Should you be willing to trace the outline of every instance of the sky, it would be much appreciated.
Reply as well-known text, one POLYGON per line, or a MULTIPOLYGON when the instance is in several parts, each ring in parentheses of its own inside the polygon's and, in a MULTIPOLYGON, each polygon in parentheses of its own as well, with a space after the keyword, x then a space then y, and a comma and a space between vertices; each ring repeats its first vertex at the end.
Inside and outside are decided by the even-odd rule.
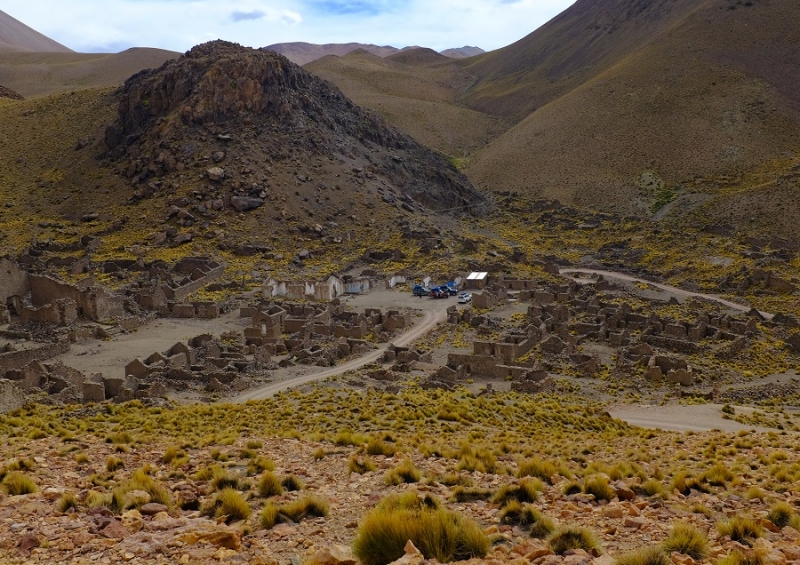
POLYGON ((356 42, 399 47, 418 45, 438 50, 469 45, 491 50, 507 45, 527 35, 568 7, 574 0, 215 0, 27 0, 0 0, 0 10, 49 37, 78 52, 117 52, 132 47, 154 47, 183 52, 197 44, 216 39, 223 39, 252 47, 261 47, 277 43, 300 41, 319 44, 356 42))

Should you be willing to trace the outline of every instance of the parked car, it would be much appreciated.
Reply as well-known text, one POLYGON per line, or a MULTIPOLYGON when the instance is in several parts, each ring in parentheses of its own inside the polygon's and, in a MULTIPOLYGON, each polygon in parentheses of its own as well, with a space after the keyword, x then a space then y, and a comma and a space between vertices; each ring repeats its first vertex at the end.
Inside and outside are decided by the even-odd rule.
POLYGON ((456 286, 448 284, 446 287, 448 292, 450 296, 456 296, 459 292, 456 286))
POLYGON ((432 298, 448 298, 450 294, 446 291, 441 290, 441 289, 442 288, 439 287, 432 289, 428 295, 432 298))
POLYGON ((461 292, 458 296, 458 303, 463 304, 465 304, 471 302, 472 298, 472 294, 467 292, 461 292))
POLYGON ((423 285, 416 285, 413 289, 413 295, 419 297, 428 296, 430 292, 430 289, 429 289, 423 285))

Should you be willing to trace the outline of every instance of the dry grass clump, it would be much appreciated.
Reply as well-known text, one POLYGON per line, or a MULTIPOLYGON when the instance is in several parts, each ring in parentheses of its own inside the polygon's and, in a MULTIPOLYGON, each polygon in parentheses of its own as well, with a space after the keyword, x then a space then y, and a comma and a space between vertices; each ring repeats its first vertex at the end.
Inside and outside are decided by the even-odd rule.
POLYGON ((746 551, 742 551, 735 549, 728 554, 725 558, 717 561, 717 565, 767 565, 771 563, 769 552, 766 548, 756 548, 746 551))
POLYGON ((547 482, 551 484, 551 478, 559 472, 556 465, 550 461, 543 460, 539 456, 519 462, 516 477, 521 478, 528 476, 535 477, 547 482))
POLYGON ((615 491, 611 486, 608 479, 602 475, 595 475, 584 479, 583 492, 586 494, 591 494, 597 500, 612 500, 616 495, 615 491))
POLYGON ((721 463, 717 463, 706 471, 703 475, 702 479, 709 484, 713 486, 724 486, 734 478, 733 474, 726 466, 721 463))
POLYGON ((558 555, 562 555, 567 551, 571 549, 581 549, 585 551, 597 553, 600 548, 600 544, 595 534, 590 530, 586 528, 572 525, 568 525, 557 529, 549 536, 547 540, 551 550, 558 555))
POLYGON ((679 522, 674 525, 669 534, 662 544, 663 550, 668 553, 675 551, 691 556, 694 560, 701 560, 705 558, 709 550, 709 543, 706 534, 692 524, 685 522, 679 522))
POLYGON ((504 524, 520 526, 528 530, 529 536, 537 538, 544 538, 551 534, 554 530, 555 526, 551 518, 546 516, 531 504, 522 504, 515 500, 511 500, 502 509, 500 515, 500 522, 504 524))
POLYGON ((359 528, 357 536, 353 543, 354 555, 365 565, 385 565, 403 557, 406 543, 410 540, 427 559, 435 559, 443 563, 453 561, 485 557, 491 543, 476 522, 459 514, 440 507, 432 507, 417 497, 415 493, 410 493, 417 502, 411 501, 411 497, 388 497, 365 516, 359 528))
POLYGON ((392 457, 396 451, 395 447, 391 444, 381 439, 382 438, 373 437, 367 442, 366 451, 369 455, 383 455, 387 457, 392 457))
MULTIPOLYGON (((132 491, 143 491, 149 495, 150 501, 163 504, 168 507, 172 507, 173 503, 170 493, 164 486, 154 480, 148 473, 148 468, 144 467, 136 470, 129 479, 112 490, 110 504, 102 504, 110 507, 113 511, 118 513, 125 510, 125 495, 132 491)), ((131 506, 138 507, 147 501, 136 500, 131 506)))
POLYGON ((327 501, 319 497, 312 496, 308 496, 283 505, 279 506, 272 502, 267 502, 263 508, 259 516, 260 525, 265 529, 271 529, 276 523, 299 522, 308 517, 324 517, 328 515, 330 511, 330 507, 327 501))
POLYGON ((291 474, 282 478, 281 483, 282 487, 288 492, 299 491, 305 489, 305 484, 300 478, 293 474, 291 474))
POLYGON ((500 487, 492 498, 492 502, 503 506, 513 500, 522 503, 528 503, 535 502, 539 497, 544 488, 542 481, 537 478, 525 478, 520 480, 517 484, 505 484, 500 487))
POLYGON ((56 508, 58 512, 65 513, 70 509, 78 507, 78 500, 74 493, 70 492, 64 492, 59 498, 56 502, 56 508))
POLYGON ((658 546, 648 546, 627 553, 617 558, 614 562, 615 565, 672 565, 672 562, 668 555, 658 546))
POLYGON ((258 456, 249 460, 247 466, 247 474, 250 476, 254 476, 265 471, 275 471, 275 465, 273 461, 263 456, 258 456))
POLYGON ((769 511, 766 517, 774 524, 780 528, 790 525, 795 514, 793 506, 785 501, 780 501, 771 506, 769 511))
POLYGON ((651 478, 644 481, 641 485, 640 490, 644 495, 649 496, 662 496, 665 494, 665 490, 663 484, 655 478, 651 478))
POLYGON ((251 508, 241 493, 233 488, 227 487, 215 494, 213 498, 208 505, 203 508, 201 512, 205 515, 213 516, 218 519, 224 519, 225 523, 230 523, 247 519, 251 513, 251 508))
POLYGON ((212 493, 216 491, 221 491, 228 488, 239 490, 245 490, 250 486, 243 481, 239 475, 235 473, 227 471, 220 467, 216 466, 212 468, 212 476, 209 482, 209 493, 212 493))
POLYGON ((407 458, 397 466, 385 473, 385 480, 387 485, 399 485, 405 483, 415 483, 419 481, 422 475, 420 471, 413 463, 410 459, 407 458))
POLYGON ((271 502, 268 502, 262 509, 259 515, 259 522, 262 528, 267 529, 271 529, 278 522, 279 514, 278 506, 271 502))
POLYGON ((452 501, 461 503, 482 500, 488 501, 494 496, 495 491, 491 489, 472 487, 457 486, 453 491, 451 499, 452 501))
POLYGON ((184 459, 188 456, 185 451, 174 445, 167 446, 167 448, 161 458, 162 462, 169 464, 175 461, 184 459))
POLYGON ((308 517, 324 517, 328 515, 330 511, 330 507, 327 501, 321 498, 314 496, 308 496, 281 506, 278 511, 280 515, 287 518, 293 522, 299 522, 308 517))
POLYGON ((717 529, 721 536, 729 536, 732 540, 749 545, 756 539, 763 535, 763 529, 757 520, 747 516, 735 516, 731 518, 717 523, 717 529))
POLYGON ((376 467, 375 463, 368 457, 363 455, 353 454, 350 458, 348 464, 349 473, 365 474, 365 473, 374 471, 376 467))
POLYGON ((109 455, 106 460, 106 468, 107 472, 111 473, 124 467, 124 462, 120 458, 113 455, 109 455))
POLYGON ((37 489, 36 484, 31 478, 19 471, 10 471, 2 478, 2 487, 5 493, 11 496, 16 496, 34 493, 37 489))
POLYGON ((265 471, 259 480, 257 487, 258 492, 260 496, 265 497, 279 496, 279 495, 283 494, 283 487, 279 478, 275 474, 270 471, 265 471))

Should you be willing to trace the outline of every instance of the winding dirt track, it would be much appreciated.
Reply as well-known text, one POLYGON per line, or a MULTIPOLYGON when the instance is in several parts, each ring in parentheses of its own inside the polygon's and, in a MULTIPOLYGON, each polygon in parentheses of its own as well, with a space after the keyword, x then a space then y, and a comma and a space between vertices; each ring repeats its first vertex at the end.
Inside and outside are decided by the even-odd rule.
MULTIPOLYGON (((688 291, 672 286, 654 282, 617 272, 591 269, 560 269, 559 273, 563 275, 578 274, 593 274, 628 282, 638 283, 644 283, 677 296, 688 297, 696 297, 714 301, 733 309, 744 312, 749 312, 752 308, 749 306, 727 300, 717 295, 688 291)), ((772 319, 773 314, 767 312, 759 311, 762 316, 767 319, 772 319)))
MULTIPOLYGON (((246 402, 250 400, 261 400, 272 396, 289 388, 315 381, 342 374, 348 371, 357 369, 376 361, 381 357, 388 346, 388 344, 371 351, 364 356, 335 367, 298 376, 279 382, 269 384, 247 391, 232 399, 226 400, 226 402, 246 402)), ((422 336, 438 324, 446 320, 446 308, 450 300, 443 303, 436 301, 436 308, 425 312, 423 319, 392 341, 395 346, 405 346, 422 336)))

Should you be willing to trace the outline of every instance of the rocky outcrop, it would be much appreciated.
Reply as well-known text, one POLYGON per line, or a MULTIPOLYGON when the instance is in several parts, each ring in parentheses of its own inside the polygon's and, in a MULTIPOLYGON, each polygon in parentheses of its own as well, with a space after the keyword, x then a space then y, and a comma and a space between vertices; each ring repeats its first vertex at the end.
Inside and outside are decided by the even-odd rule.
POLYGON ((208 134, 208 128, 221 127, 237 134, 217 134, 236 153, 251 152, 256 145, 272 159, 283 159, 287 145, 308 154, 351 158, 355 155, 369 154, 369 173, 385 177, 407 196, 433 210, 487 212, 488 200, 474 189, 466 178, 443 157, 423 147, 376 116, 356 106, 333 85, 311 74, 276 53, 246 48, 222 40, 196 46, 179 59, 167 62, 160 69, 144 71, 130 78, 118 93, 119 106, 117 119, 106 129, 105 142, 111 158, 120 159, 126 156, 137 161, 134 169, 142 175, 160 176, 184 168, 208 134), (247 146, 243 146, 241 133, 246 132, 247 146))
POLYGON ((4 98, 16 100, 24 100, 24 97, 15 91, 1 85, 0 86, 0 98, 4 98))

